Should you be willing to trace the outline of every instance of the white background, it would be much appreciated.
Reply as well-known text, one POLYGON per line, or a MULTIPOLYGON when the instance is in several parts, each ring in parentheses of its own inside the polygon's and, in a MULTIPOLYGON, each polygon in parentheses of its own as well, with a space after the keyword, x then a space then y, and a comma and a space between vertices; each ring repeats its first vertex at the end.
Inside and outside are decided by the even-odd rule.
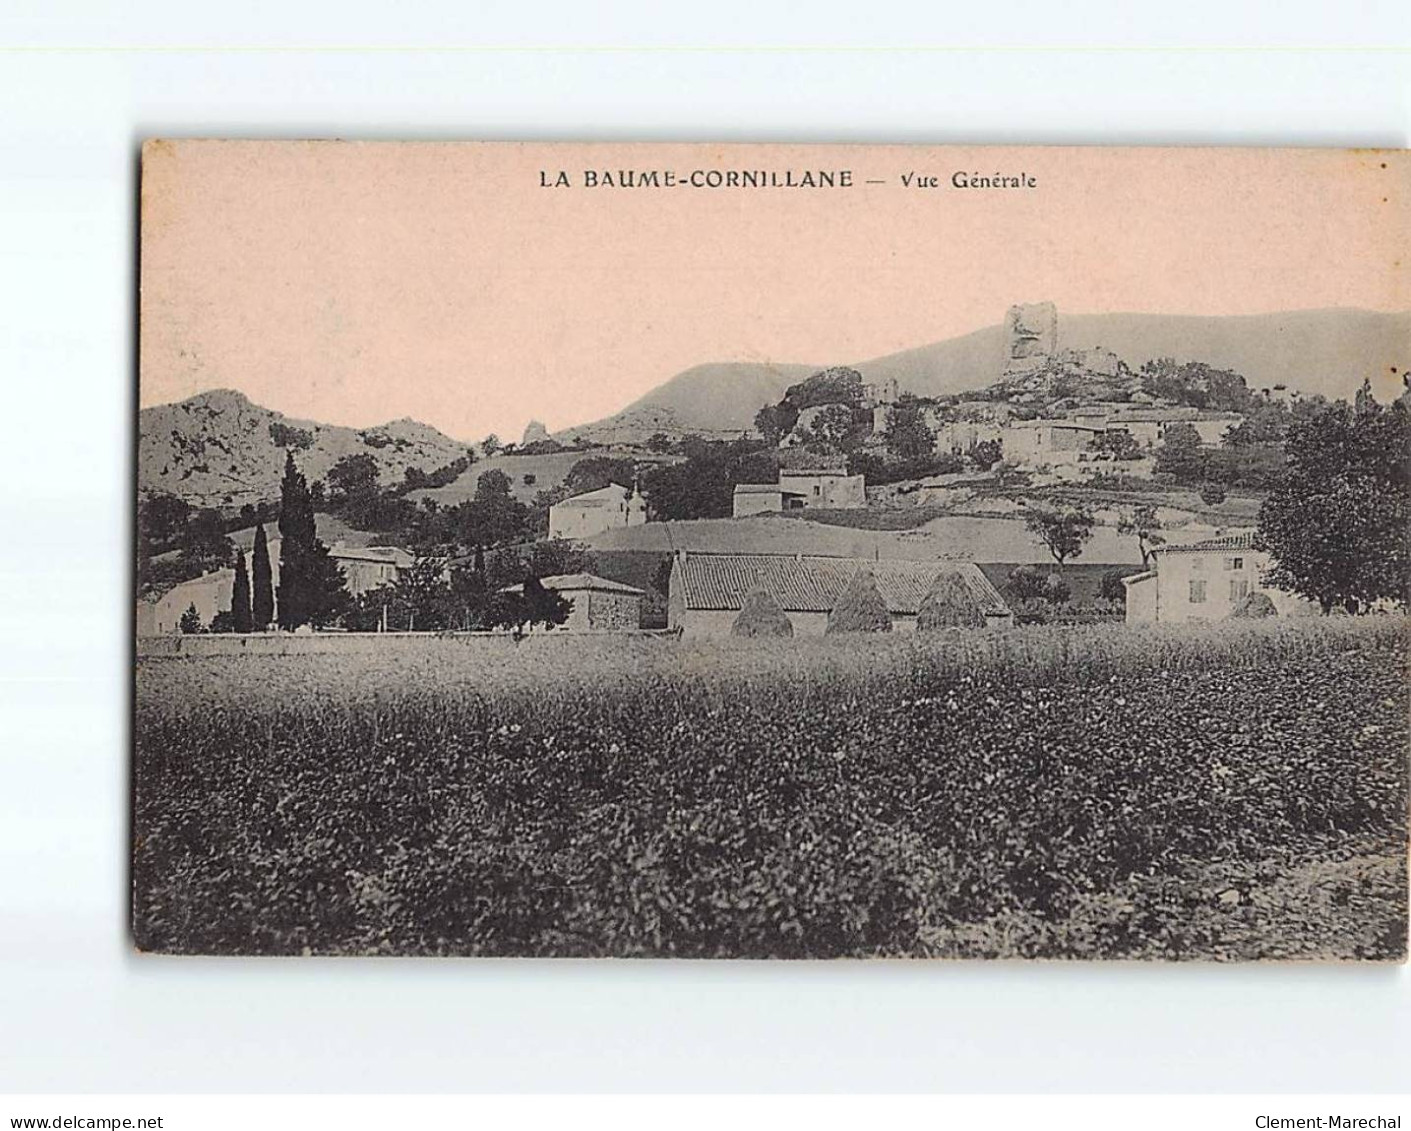
POLYGON ((6 4, 0 11, 0 738, 0 1092, 565 1089, 933 1089, 979 1091, 1375 1091, 1411 1089, 1411 981, 1406 970, 1274 966, 1255 968, 1032 965, 150 960, 127 952, 123 903, 126 853, 136 162, 139 139, 153 135, 602 139, 1325 144, 1405 146, 1411 109, 1411 20, 1399 4, 966 4, 963 8, 710 2, 679 14, 657 5, 447 3, 377 8, 366 4, 6 4))

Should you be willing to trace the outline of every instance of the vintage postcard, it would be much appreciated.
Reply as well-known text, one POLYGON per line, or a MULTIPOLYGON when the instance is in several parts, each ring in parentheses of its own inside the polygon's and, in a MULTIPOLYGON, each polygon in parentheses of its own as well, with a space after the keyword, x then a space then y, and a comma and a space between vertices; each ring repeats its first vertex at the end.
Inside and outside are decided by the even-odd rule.
POLYGON ((1408 572, 1411 568, 1411 160, 1391 151, 738 145, 345 143, 151 140, 142 149, 132 919, 140 950, 180 954, 1404 961, 1407 952, 1408 572))

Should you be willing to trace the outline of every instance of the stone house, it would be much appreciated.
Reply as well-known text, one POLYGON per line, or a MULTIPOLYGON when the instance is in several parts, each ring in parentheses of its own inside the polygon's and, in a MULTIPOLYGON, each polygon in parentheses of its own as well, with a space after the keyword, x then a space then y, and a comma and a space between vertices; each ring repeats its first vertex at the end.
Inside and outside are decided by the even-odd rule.
POLYGON ((1312 602, 1270 585, 1266 580, 1272 557, 1266 552, 1254 548, 1252 530, 1228 534, 1189 544, 1157 547, 1152 556, 1156 568, 1124 578, 1127 623, 1179 623, 1218 620, 1228 617, 1250 593, 1260 592, 1270 598, 1279 616, 1306 615, 1319 611, 1312 602))
POLYGON ((605 487, 569 498, 551 506, 549 514, 549 533, 551 538, 571 540, 584 540, 607 530, 642 525, 647 521, 645 500, 632 488, 609 482, 605 487))
POLYGON ((668 625, 686 636, 714 637, 728 636, 747 596, 758 587, 769 592, 788 616, 796 635, 821 635, 826 629, 828 616, 860 567, 871 571, 891 616, 894 631, 913 631, 921 604, 943 572, 958 574, 984 610, 987 626, 998 627, 1012 624, 1012 613, 996 589, 975 564, 966 562, 878 560, 842 557, 766 554, 716 554, 679 552, 673 561, 669 584, 668 625))
MULTIPOLYGON (((581 572, 568 575, 551 575, 541 579, 542 586, 571 602, 571 610, 565 623, 551 630, 561 632, 591 632, 635 631, 641 627, 641 606, 645 591, 619 582, 581 572)), ((522 592, 523 585, 507 587, 506 592, 522 592)), ((541 625, 536 631, 545 631, 541 625)))
POLYGON ((750 515, 802 509, 809 507, 852 508, 866 506, 866 488, 864 475, 848 475, 845 469, 816 467, 780 468, 778 482, 774 484, 737 484, 734 489, 732 515, 737 518, 750 515))
POLYGON ((1004 428, 1001 441, 1004 459, 1021 467, 1032 468, 1062 464, 1075 464, 1086 457, 1093 439, 1103 431, 1102 427, 1094 423, 1062 419, 1038 419, 1011 422, 1004 428))
MULTIPOLYGON (((398 547, 374 547, 350 548, 340 543, 330 549, 330 556, 343 571, 349 593, 355 597, 383 585, 395 582, 401 571, 411 566, 415 560, 414 554, 398 547)), ((272 559, 277 554, 278 540, 271 547, 272 559)))

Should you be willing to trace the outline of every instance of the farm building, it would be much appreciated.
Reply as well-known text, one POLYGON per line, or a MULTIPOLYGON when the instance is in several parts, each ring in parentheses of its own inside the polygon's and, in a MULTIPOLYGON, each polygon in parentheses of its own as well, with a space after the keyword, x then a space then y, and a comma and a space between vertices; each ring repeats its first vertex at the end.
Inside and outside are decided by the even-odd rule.
POLYGON ((1305 615, 1317 609, 1307 600, 1269 585, 1265 579, 1272 560, 1268 552, 1254 549, 1252 532, 1238 532, 1190 544, 1162 546, 1153 553, 1156 568, 1124 578, 1127 623, 1176 623, 1222 619, 1231 615, 1240 604, 1254 592, 1267 595, 1278 615, 1305 615))
POLYGON ((235 572, 233 568, 225 568, 179 583, 163 592, 138 599, 136 618, 136 634, 141 637, 178 634, 181 616, 193 606, 203 625, 208 626, 218 613, 229 610, 231 606, 235 572))
MULTIPOLYGON (((343 571, 349 593, 355 597, 367 591, 395 581, 401 571, 411 566, 416 559, 411 553, 398 547, 374 547, 352 548, 339 544, 330 549, 330 556, 343 571)), ((277 560, 279 541, 271 541, 272 562, 277 560)))
POLYGON ((1103 431, 1095 424, 1063 419, 1042 419, 1012 422, 1005 427, 1002 436, 1002 451, 1005 459, 1022 467, 1034 467, 1077 462, 1088 450, 1093 439, 1103 431))
POLYGON ((772 484, 736 484, 733 495, 733 517, 738 518, 758 514, 803 509, 810 506, 848 508, 866 506, 865 476, 848 475, 845 470, 821 468, 780 468, 778 483, 772 484))
POLYGON ((1194 428, 1204 445, 1218 445, 1229 430, 1239 425, 1245 419, 1237 413, 1195 409, 1187 406, 1118 409, 1106 418, 1105 430, 1127 432, 1142 446, 1151 448, 1163 441, 1168 429, 1179 424, 1187 424, 1194 428))
POLYGON ((605 487, 569 498, 551 506, 549 516, 549 534, 552 539, 582 540, 610 529, 643 525, 646 521, 646 507, 642 496, 632 488, 610 483, 605 487))
MULTIPOLYGON (((571 609, 567 621, 554 631, 633 631, 641 627, 641 608, 644 591, 622 583, 582 572, 568 575, 552 575, 541 579, 542 586, 571 602, 571 609)), ((523 585, 507 587, 506 592, 522 592, 523 585)))
MULTIPOLYGON (((185 610, 194 605, 203 625, 208 627, 217 613, 229 611, 232 604, 235 570, 224 568, 178 584, 159 594, 153 594, 139 600, 137 608, 137 632, 139 636, 166 635, 179 633, 179 621, 185 610)), ((348 547, 340 543, 329 549, 329 555, 343 573, 349 593, 355 597, 382 585, 394 583, 400 572, 415 560, 411 553, 399 547, 348 547)), ((272 585, 278 593, 281 540, 275 536, 268 541, 272 585)))
POLYGON ((829 615, 858 569, 870 570, 890 613, 894 630, 913 630, 921 605, 941 574, 948 572, 958 575, 979 603, 990 627, 1012 624, 1012 614, 1001 595, 973 563, 942 561, 871 560, 858 558, 768 554, 714 554, 678 552, 671 567, 667 624, 688 636, 727 636, 748 595, 759 589, 769 593, 789 617, 795 635, 822 635, 829 615))

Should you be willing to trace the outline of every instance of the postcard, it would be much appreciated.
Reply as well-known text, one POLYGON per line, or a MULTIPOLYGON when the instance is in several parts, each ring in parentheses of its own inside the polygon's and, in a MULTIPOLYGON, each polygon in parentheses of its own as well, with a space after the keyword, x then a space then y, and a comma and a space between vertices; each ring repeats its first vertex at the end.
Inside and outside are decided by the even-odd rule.
POLYGON ((131 929, 139 950, 164 954, 586 957, 1404 961, 1407 953, 1408 573, 1411 569, 1411 162, 1404 151, 1336 150, 150 140, 142 148, 131 929))

